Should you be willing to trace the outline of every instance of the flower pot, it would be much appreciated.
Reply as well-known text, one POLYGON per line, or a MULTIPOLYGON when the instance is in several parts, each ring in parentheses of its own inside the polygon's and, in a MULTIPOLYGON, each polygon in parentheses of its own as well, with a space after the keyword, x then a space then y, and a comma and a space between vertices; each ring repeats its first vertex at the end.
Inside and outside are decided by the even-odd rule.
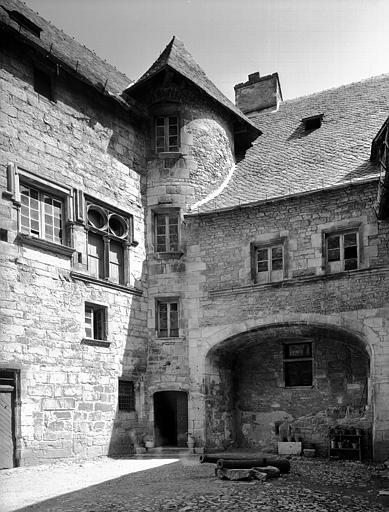
POLYGON ((195 438, 191 437, 188 437, 187 444, 188 448, 193 449, 195 445, 195 438))
POLYGON ((142 454, 146 453, 146 448, 144 447, 137 446, 139 447, 135 447, 135 453, 138 454, 142 454))

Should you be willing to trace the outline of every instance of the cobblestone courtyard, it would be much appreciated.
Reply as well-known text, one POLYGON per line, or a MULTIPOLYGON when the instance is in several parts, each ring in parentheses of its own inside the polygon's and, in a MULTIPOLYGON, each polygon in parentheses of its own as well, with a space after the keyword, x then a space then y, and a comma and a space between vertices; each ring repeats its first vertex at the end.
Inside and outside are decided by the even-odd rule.
POLYGON ((199 464, 197 459, 191 458, 172 461, 164 460, 121 460, 104 459, 88 463, 13 469, 0 473, 0 480, 2 499, 1 512, 8 512, 14 510, 71 512, 75 511, 100 512, 146 512, 173 511, 178 512, 211 511, 310 512, 376 512, 385 510, 379 503, 378 494, 380 489, 386 489, 388 480, 382 477, 384 473, 375 467, 353 462, 341 462, 296 458, 291 461, 291 473, 267 482, 233 482, 217 480, 214 475, 214 464, 199 464))

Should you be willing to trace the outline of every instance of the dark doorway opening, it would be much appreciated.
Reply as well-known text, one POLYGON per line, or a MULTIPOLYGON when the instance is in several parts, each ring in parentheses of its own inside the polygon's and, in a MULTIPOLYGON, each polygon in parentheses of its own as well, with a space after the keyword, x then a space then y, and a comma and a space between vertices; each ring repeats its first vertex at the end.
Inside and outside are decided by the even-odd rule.
POLYGON ((186 446, 187 441, 188 419, 188 398, 186 392, 176 391, 163 391, 154 393, 154 416, 155 440, 157 446, 173 446, 182 447, 186 446))
POLYGON ((16 432, 17 428, 16 421, 16 404, 20 401, 18 400, 19 390, 19 374, 18 370, 4 369, 0 369, 0 469, 6 469, 19 466, 19 455, 16 449, 16 432))

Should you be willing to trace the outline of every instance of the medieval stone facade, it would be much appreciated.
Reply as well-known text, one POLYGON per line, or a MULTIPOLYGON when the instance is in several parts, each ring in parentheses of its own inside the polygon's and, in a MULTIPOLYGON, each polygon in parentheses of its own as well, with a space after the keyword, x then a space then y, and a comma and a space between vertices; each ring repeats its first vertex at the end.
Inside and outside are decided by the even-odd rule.
POLYGON ((15 0, 1 0, 1 170, 1 344, 0 361, 1 467, 39 463, 64 458, 89 458, 109 454, 132 454, 148 435, 158 448, 186 446, 188 431, 194 435, 198 449, 250 448, 275 452, 285 426, 304 443, 327 456, 330 428, 362 429, 363 458, 386 459, 389 453, 389 352, 387 179, 389 78, 384 76, 304 98, 283 102, 277 73, 261 79, 257 73, 236 87, 237 107, 231 103, 212 84, 179 40, 174 38, 150 69, 130 87, 128 78, 15 0))

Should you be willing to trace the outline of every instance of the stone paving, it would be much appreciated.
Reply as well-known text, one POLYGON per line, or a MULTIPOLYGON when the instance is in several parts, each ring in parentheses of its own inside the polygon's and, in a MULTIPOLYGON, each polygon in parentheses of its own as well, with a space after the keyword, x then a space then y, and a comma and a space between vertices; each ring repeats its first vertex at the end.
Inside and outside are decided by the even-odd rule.
MULTIPOLYGON (((156 467, 140 471, 135 468, 137 461, 104 459, 94 463, 16 469, 0 473, 0 487, 10 490, 13 484, 23 490, 27 484, 31 494, 38 489, 54 485, 49 475, 53 475, 58 484, 51 491, 57 496, 24 508, 22 502, 7 507, 4 503, 0 510, 4 512, 14 510, 24 511, 89 512, 200 512, 212 511, 307 512, 377 512, 385 510, 379 503, 378 491, 389 486, 385 471, 379 468, 355 462, 330 461, 318 459, 296 458, 291 459, 291 473, 266 482, 236 482, 222 481, 215 478, 213 464, 199 464, 197 459, 189 458, 156 467), (82 480, 82 471, 97 475, 105 472, 105 478, 114 478, 94 485, 82 480), (85 487, 63 494, 66 482, 85 487), (127 473, 115 478, 118 473, 126 470, 126 464, 128 468, 127 473), (129 473, 131 469, 138 472, 129 473)), ((148 467, 157 462, 148 460, 148 467)), ((43 491, 42 496, 48 496, 43 491)))

